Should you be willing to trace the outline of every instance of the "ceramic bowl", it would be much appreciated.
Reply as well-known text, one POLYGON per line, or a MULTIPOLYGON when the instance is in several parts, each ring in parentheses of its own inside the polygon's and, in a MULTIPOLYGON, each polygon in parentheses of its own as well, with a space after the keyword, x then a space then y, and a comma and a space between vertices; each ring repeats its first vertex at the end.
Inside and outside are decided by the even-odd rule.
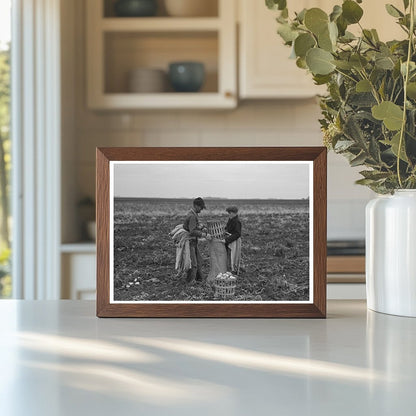
POLYGON ((204 64, 200 62, 195 62, 186 61, 182 62, 174 62, 169 65, 169 79, 173 89, 178 92, 196 92, 200 90, 204 82, 205 78, 205 69, 204 64))
POLYGON ((123 17, 144 17, 155 16, 157 12, 157 4, 156 0, 118 0, 114 5, 114 9, 116 16, 123 17))

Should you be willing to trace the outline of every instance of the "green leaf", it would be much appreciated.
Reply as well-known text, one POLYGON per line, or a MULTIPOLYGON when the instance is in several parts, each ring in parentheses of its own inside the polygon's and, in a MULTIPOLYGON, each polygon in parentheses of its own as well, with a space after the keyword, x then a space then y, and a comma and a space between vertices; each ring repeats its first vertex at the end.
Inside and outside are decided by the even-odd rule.
POLYGON ((383 101, 384 100, 386 99, 385 90, 386 84, 386 80, 387 79, 383 78, 379 88, 378 91, 379 94, 383 101))
POLYGON ((383 121, 386 128, 392 131, 396 131, 401 129, 403 116, 403 111, 400 106, 397 105, 390 101, 384 101, 379 104, 372 107, 372 114, 375 119, 383 121))
POLYGON ((331 22, 328 25, 329 34, 331 41, 334 46, 336 46, 337 42, 338 34, 338 28, 336 24, 337 23, 331 22))
MULTIPOLYGON (((398 132, 398 133, 394 135, 391 141, 383 140, 381 141, 382 143, 391 147, 391 150, 396 157, 398 157, 400 140, 400 132, 398 132)), ((399 158, 404 161, 407 162, 409 161, 406 153, 405 146, 405 140, 402 140, 402 145, 400 149, 400 156, 399 158)))
POLYGON ((294 48, 295 52, 298 57, 305 57, 307 52, 316 45, 316 42, 314 38, 311 34, 307 33, 301 33, 296 39, 294 43, 294 48))
POLYGON ((380 55, 376 57, 375 62, 376 67, 386 70, 393 70, 395 65, 395 62, 394 62, 392 57, 381 56, 381 54, 378 54, 380 55))
POLYGON ((342 16, 339 16, 336 22, 338 29, 339 33, 341 37, 345 35, 347 27, 348 27, 348 23, 345 18, 341 15, 342 16))
POLYGON ((352 66, 350 62, 342 60, 333 60, 332 63, 338 68, 342 70, 351 70, 352 68, 352 66))
MULTIPOLYGON (((401 65, 400 69, 402 76, 406 77, 406 62, 402 62, 401 65)), ((409 73, 411 73, 416 70, 416 65, 413 61, 409 62, 409 73)))
POLYGON ((335 145, 334 147, 334 151, 338 153, 338 152, 340 153, 345 151, 355 144, 353 141, 349 140, 338 140, 335 145))
POLYGON ((368 186, 374 183, 374 180, 370 179, 360 179, 356 181, 355 180, 355 184, 360 185, 368 186))
POLYGON ((362 32, 363 36, 365 41, 371 45, 374 45, 375 41, 373 38, 373 35, 371 31, 366 29, 365 28, 362 32))
POLYGON ((303 57, 298 57, 296 61, 297 68, 298 67, 302 69, 308 69, 305 58, 303 57))
POLYGON ((353 167, 355 167, 364 164, 367 158, 367 155, 363 152, 362 151, 359 155, 354 158, 350 160, 350 166, 353 167))
POLYGON ((411 99, 416 100, 416 82, 411 82, 407 84, 407 97, 411 99))
POLYGON ((301 12, 297 13, 296 16, 297 20, 302 23, 304 22, 305 15, 307 11, 307 10, 305 7, 301 12))
POLYGON ((371 31, 373 38, 376 42, 379 42, 380 40, 376 29, 371 29, 371 31))
POLYGON ((323 75, 315 74, 313 78, 315 85, 323 85, 329 83, 331 80, 331 76, 329 75, 323 75))
POLYGON ((292 29, 292 27, 288 24, 280 24, 277 31, 278 33, 287 44, 289 44, 297 38, 298 34, 298 32, 292 29))
POLYGON ((322 9, 318 8, 312 8, 307 10, 305 15, 304 22, 305 25, 313 34, 318 35, 326 30, 327 30, 328 16, 322 9))
POLYGON ((333 10, 329 17, 331 22, 335 22, 342 14, 342 7, 338 5, 335 5, 333 8, 333 10))
POLYGON ((361 92, 371 92, 372 88, 371 87, 371 83, 367 80, 366 79, 359 81, 356 85, 356 91, 360 93, 361 92))
POLYGON ((287 1, 285 0, 265 0, 265 3, 268 8, 272 10, 282 10, 286 8, 287 6, 287 1))
POLYGON ((288 22, 287 18, 286 18, 281 15, 277 17, 276 20, 279 24, 288 24, 288 22))
POLYGON ((386 4, 385 7, 388 13, 392 16, 397 18, 402 17, 405 15, 398 9, 394 6, 390 4, 386 4))
POLYGON ((349 61, 353 67, 359 70, 362 70, 368 63, 368 61, 362 56, 358 54, 353 54, 355 55, 352 55, 349 61))
POLYGON ((381 157, 380 149, 379 147, 378 140, 373 136, 370 137, 369 146, 369 151, 371 158, 372 158, 375 165, 378 166, 380 165, 381 157))
POLYGON ((375 170, 372 170, 368 171, 363 171, 359 172, 363 177, 367 179, 371 179, 376 181, 379 180, 384 179, 390 176, 392 174, 389 172, 382 172, 375 170))
POLYGON ((348 104, 352 106, 370 108, 377 104, 377 103, 372 93, 351 93, 349 96, 349 100, 348 104))
POLYGON ((320 48, 325 50, 329 52, 333 52, 334 50, 334 45, 331 39, 329 31, 329 30, 328 26, 327 29, 319 34, 318 37, 318 44, 320 48))
POLYGON ((315 75, 317 74, 322 75, 326 75, 334 71, 335 65, 332 63, 333 59, 333 55, 329 52, 319 48, 313 48, 308 51, 306 55, 306 62, 310 71, 315 75))
MULTIPOLYGON (((339 37, 338 41, 342 43, 348 43, 356 39, 356 36, 350 32, 349 31, 345 31, 344 35, 340 37, 339 37)), ((337 24, 337 28, 339 31, 339 28, 337 24)))
POLYGON ((363 131, 361 127, 363 121, 356 115, 351 115, 346 121, 344 128, 344 133, 348 139, 352 140, 360 149, 366 149, 366 140, 363 131))
POLYGON ((410 27, 410 14, 406 14, 405 16, 398 19, 399 24, 404 26, 409 29, 410 27))
POLYGON ((353 24, 358 23, 363 15, 363 10, 355 1, 349 0, 345 0, 342 6, 343 11, 342 15, 349 24, 353 24))

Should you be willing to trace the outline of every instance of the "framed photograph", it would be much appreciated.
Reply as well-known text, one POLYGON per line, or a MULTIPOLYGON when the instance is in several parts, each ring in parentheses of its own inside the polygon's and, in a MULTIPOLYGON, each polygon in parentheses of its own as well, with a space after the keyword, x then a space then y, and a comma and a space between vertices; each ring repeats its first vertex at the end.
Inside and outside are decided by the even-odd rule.
POLYGON ((326 151, 324 147, 246 147, 242 148, 97 148, 97 317, 281 317, 324 318, 326 314, 326 151))

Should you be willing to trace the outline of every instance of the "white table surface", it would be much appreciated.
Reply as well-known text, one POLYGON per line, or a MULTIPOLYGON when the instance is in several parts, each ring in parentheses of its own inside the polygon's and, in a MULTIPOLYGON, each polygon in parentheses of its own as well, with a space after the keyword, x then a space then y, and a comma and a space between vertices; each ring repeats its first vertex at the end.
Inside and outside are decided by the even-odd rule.
POLYGON ((416 414, 416 319, 395 317, 367 311, 363 301, 329 301, 327 320, 183 319, 99 319, 95 317, 95 303, 84 301, 0 301, 0 416, 13 416, 150 415, 332 415, 394 415, 403 416, 416 414))

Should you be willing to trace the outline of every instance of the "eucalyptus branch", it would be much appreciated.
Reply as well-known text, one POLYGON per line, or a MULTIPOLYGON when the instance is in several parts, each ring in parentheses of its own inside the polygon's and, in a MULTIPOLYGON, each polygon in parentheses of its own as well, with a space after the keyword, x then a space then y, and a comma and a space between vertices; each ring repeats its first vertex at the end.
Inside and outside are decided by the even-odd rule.
MULTIPOLYGON (((364 165, 371 169, 363 174, 365 181, 361 183, 380 193, 391 193, 395 189, 416 187, 416 155, 415 134, 410 118, 416 115, 415 97, 416 71, 411 70, 416 50, 416 25, 415 16, 416 0, 404 0, 405 16, 394 7, 386 7, 406 34, 404 40, 379 41, 377 35, 363 25, 360 21, 365 11, 360 7, 360 0, 342 6, 338 5, 336 13, 330 14, 317 7, 305 10, 301 23, 298 17, 292 20, 285 9, 279 23, 284 26, 279 33, 288 45, 293 43, 286 40, 295 35, 302 35, 298 37, 296 55, 304 59, 305 67, 319 82, 327 85, 328 97, 321 97, 321 110, 323 117, 320 121, 324 136, 324 141, 332 144, 335 152, 355 159, 354 164, 364 165), (353 24, 362 31, 357 37, 339 33, 334 40, 331 25, 341 17, 348 26, 353 24), (326 46, 330 39, 335 44, 335 50, 326 46), (380 177, 381 170, 392 174, 387 177, 380 177), (363 152, 361 158, 357 158, 358 147, 363 152), (320 44, 320 34, 324 35, 320 44)), ((276 4, 286 5, 285 0, 266 0, 269 7, 274 9, 276 4)))
POLYGON ((397 155, 397 172, 399 184, 402 189, 403 186, 400 169, 400 159, 405 133, 407 117, 406 113, 407 109, 407 86, 409 79, 410 62, 411 62, 413 46, 414 30, 415 26, 414 17, 414 0, 410 0, 409 7, 410 5, 410 26, 408 42, 408 50, 406 64, 406 69, 404 77, 404 86, 403 88, 404 94, 403 113, 398 150, 397 155))

